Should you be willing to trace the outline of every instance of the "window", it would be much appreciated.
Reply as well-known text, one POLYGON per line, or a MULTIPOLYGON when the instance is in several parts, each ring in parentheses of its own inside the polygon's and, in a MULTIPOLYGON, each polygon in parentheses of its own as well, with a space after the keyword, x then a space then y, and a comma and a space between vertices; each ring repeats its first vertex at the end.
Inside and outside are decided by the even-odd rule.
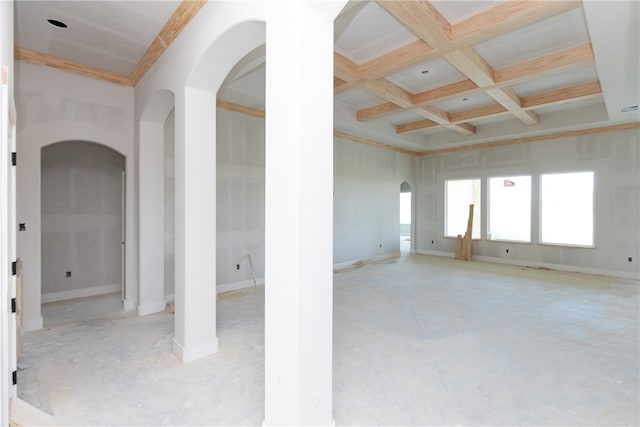
POLYGON ((593 172, 581 172, 578 173, 546 174, 541 176, 540 189, 540 222, 541 226, 540 237, 541 243, 587 246, 593 246, 593 194, 594 176, 593 172))
POLYGON ((531 176, 518 176, 516 177, 494 177, 489 179, 489 200, 488 239, 493 240, 531 242, 531 176))
POLYGON ((474 204, 474 208, 472 238, 477 239, 481 238, 481 179, 470 179, 468 180, 447 180, 445 183, 445 236, 450 237, 455 237, 459 234, 464 235, 466 231, 470 204, 474 204))

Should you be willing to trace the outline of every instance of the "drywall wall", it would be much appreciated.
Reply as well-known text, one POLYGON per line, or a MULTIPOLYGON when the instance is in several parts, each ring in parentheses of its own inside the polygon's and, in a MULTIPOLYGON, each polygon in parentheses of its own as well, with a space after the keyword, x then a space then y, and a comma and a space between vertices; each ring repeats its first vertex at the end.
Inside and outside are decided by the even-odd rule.
MULTIPOLYGON (((264 119, 217 108, 217 280, 218 288, 223 290, 252 285, 250 266, 246 255, 251 255, 255 274, 260 284, 264 279, 264 119)), ((399 195, 402 182, 415 182, 414 169, 415 159, 406 155, 337 139, 334 145, 334 265, 362 260, 369 260, 399 253, 399 195)))
POLYGON ((122 266, 122 182, 125 165, 124 156, 102 145, 81 141, 66 141, 46 146, 41 150, 42 268, 42 301, 47 302, 68 299, 85 295, 92 288, 96 294, 120 291, 122 266))
POLYGON ((414 172, 415 159, 407 155, 352 142, 336 139, 334 143, 334 264, 338 264, 361 260, 369 260, 386 255, 399 254, 399 202, 400 186, 405 181, 410 184, 415 183, 414 172))
POLYGON ((136 236, 134 224, 134 165, 133 124, 134 110, 133 89, 47 67, 16 61, 16 105, 18 113, 17 148, 19 163, 17 169, 17 184, 18 188, 17 215, 18 222, 26 224, 26 230, 18 233, 18 255, 24 259, 24 280, 25 292, 23 312, 26 330, 42 328, 41 306, 41 148, 62 141, 90 141, 107 146, 126 157, 126 270, 125 285, 127 289, 125 307, 133 308, 137 291, 137 268, 135 260, 136 236))
POLYGON ((175 223, 174 219, 175 199, 175 175, 174 171, 175 153, 175 110, 172 110, 165 121, 164 128, 164 231, 164 288, 165 296, 171 298, 175 291, 175 223))
MULTIPOLYGON (((265 240, 265 124, 263 119, 217 108, 217 192, 217 243, 216 247, 217 283, 219 288, 228 289, 232 287, 253 285, 248 255, 251 256, 255 277, 264 280, 265 240)), ((287 236, 282 237, 286 242, 287 236)))
POLYGON ((420 219, 417 229, 418 248, 420 252, 429 253, 452 254, 455 249, 455 239, 444 238, 444 180, 460 178, 483 178, 482 240, 474 241, 473 250, 474 256, 496 261, 590 272, 637 276, 640 263, 640 244, 637 237, 640 233, 640 131, 629 130, 591 135, 563 138, 527 144, 521 144, 422 157, 419 161, 418 178, 418 215, 420 219), (539 234, 538 215, 538 184, 540 173, 578 172, 591 171, 595 172, 594 201, 594 226, 595 248, 582 248, 541 245, 537 243, 539 234), (532 175, 532 243, 511 243, 486 240, 486 178, 493 176, 528 175, 532 175))

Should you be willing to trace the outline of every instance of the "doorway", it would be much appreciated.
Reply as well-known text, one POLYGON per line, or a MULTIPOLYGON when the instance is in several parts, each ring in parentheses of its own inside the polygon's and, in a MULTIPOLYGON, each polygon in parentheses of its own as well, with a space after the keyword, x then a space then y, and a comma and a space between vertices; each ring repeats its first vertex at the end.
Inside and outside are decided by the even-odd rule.
POLYGON ((118 302, 125 293, 124 272, 124 202, 125 156, 103 145, 85 141, 64 141, 41 148, 41 208, 42 304, 47 303, 108 294, 116 294, 118 302))
POLYGON ((411 250, 412 210, 412 188, 410 184, 405 181, 400 185, 399 206, 399 211, 400 249, 401 255, 409 254, 411 250))

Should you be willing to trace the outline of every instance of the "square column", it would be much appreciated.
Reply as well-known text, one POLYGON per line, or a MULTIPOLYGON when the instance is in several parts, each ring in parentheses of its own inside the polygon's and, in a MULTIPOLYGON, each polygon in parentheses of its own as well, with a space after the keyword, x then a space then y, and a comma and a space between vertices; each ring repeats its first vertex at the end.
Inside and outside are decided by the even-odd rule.
POLYGON ((138 216, 139 249, 138 314, 141 316, 165 310, 164 289, 164 124, 146 121, 140 121, 138 194, 139 200, 138 216))
POLYGON ((216 331, 216 146, 216 97, 214 93, 186 87, 182 95, 176 94, 176 110, 175 183, 176 187, 175 212, 176 241, 175 252, 175 333, 173 348, 175 355, 186 363, 217 352, 218 342, 216 331))
POLYGON ((293 1, 271 3, 267 22, 266 65, 266 144, 265 331, 265 425, 332 425, 332 375, 333 221, 333 18, 314 6, 312 2, 293 1))

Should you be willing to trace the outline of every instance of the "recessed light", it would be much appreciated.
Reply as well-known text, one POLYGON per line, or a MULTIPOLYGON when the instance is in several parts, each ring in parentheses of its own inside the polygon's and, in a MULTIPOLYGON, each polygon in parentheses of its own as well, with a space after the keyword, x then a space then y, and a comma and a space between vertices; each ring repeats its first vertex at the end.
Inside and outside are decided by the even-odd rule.
POLYGON ((638 105, 633 105, 635 106, 630 106, 622 108, 621 111, 622 112, 628 112, 637 111, 638 109, 638 105))
POLYGON ((67 28, 67 24, 64 23, 64 22, 54 19, 48 19, 47 22, 51 25, 58 28, 67 28))

